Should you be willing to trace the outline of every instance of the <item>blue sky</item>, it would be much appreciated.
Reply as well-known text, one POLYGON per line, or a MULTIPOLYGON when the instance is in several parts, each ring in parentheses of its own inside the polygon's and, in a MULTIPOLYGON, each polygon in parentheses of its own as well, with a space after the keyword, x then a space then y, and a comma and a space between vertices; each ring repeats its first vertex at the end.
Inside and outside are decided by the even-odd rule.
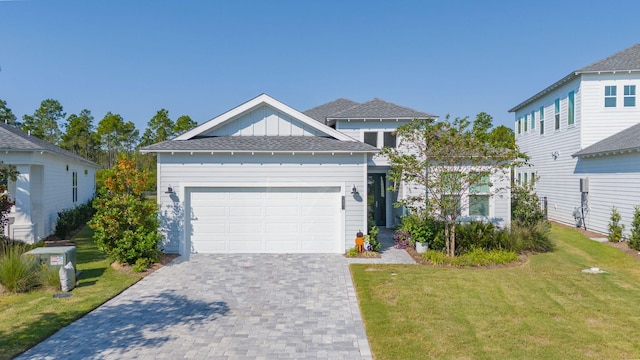
POLYGON ((513 116, 507 110, 576 69, 640 42, 638 23, 640 1, 426 1, 302 1, 152 1, 138 0, 82 1, 0 1, 0 96, 18 117, 33 113, 44 98, 58 99, 68 114, 90 109, 97 122, 109 111, 119 114, 142 130, 158 109, 167 108, 174 120, 185 113, 200 124, 264 92, 301 111, 341 97, 360 102, 376 97, 433 114, 472 117, 483 110, 493 116, 495 125, 513 125, 513 116))

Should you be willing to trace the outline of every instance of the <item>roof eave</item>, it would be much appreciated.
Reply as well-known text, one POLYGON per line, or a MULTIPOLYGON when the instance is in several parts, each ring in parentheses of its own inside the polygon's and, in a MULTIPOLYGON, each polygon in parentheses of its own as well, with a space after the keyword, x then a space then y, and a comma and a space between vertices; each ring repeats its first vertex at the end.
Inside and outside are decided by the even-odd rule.
POLYGON ((563 85, 572 80, 580 75, 580 73, 576 71, 572 72, 536 94, 507 111, 510 113, 515 112, 530 104, 548 94, 563 85))
POLYGON ((169 150, 165 149, 159 150, 140 149, 140 153, 168 153, 172 154, 177 153, 204 154, 254 154, 258 153, 263 154, 312 154, 318 153, 335 154, 374 153, 377 153, 381 150, 307 150, 201 150, 187 150, 183 149, 177 150, 169 150))
POLYGON ((640 148, 636 147, 636 148, 619 149, 613 150, 608 150, 593 152, 588 152, 580 154, 580 152, 575 153, 571 155, 574 158, 582 158, 602 156, 619 154, 636 152, 640 152, 640 148))

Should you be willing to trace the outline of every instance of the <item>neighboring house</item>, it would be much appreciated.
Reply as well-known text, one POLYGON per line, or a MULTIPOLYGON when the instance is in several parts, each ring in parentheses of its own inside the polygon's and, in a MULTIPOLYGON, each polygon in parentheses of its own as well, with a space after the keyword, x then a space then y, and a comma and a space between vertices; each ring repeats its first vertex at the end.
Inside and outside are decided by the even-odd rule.
POLYGON ((14 165, 19 173, 16 181, 8 181, 8 189, 11 198, 15 200, 15 205, 9 215, 9 225, 4 229, 7 236, 12 239, 32 243, 42 240, 54 232, 58 212, 86 202, 95 195, 95 173, 99 166, 94 163, 40 139, 29 135, 12 126, 0 122, 0 161, 6 164, 14 165))
POLYGON ((386 178, 390 168, 387 160, 376 154, 384 146, 396 146, 395 128, 416 118, 437 118, 432 115, 376 99, 360 104, 344 98, 301 112, 263 94, 173 139, 145 147, 140 151, 157 154, 158 198, 164 238, 164 251, 183 254, 196 253, 263 253, 341 253, 354 246, 356 232, 368 230, 367 219, 370 215, 379 226, 391 227, 399 222, 400 209, 394 209, 393 204, 402 194, 403 186, 393 187, 386 178))
POLYGON ((549 219, 573 225, 581 222, 584 213, 585 228, 606 234, 612 206, 618 207, 628 231, 633 214, 633 207, 640 204, 640 105, 637 100, 636 92, 640 87, 640 43, 606 58, 573 72, 511 109, 515 114, 515 130, 517 143, 521 150, 529 155, 532 167, 517 169, 515 176, 518 183, 534 183, 537 194, 546 201, 549 219))

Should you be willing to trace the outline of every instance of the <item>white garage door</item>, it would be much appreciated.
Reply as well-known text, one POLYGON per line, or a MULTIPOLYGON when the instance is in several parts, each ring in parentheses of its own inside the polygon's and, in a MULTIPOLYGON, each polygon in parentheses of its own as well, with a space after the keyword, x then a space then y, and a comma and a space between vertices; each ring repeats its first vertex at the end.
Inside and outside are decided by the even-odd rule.
POLYGON ((339 189, 334 187, 320 188, 263 188, 218 188, 192 189, 189 193, 190 218, 188 244, 191 253, 339 253, 339 234, 341 201, 339 189))

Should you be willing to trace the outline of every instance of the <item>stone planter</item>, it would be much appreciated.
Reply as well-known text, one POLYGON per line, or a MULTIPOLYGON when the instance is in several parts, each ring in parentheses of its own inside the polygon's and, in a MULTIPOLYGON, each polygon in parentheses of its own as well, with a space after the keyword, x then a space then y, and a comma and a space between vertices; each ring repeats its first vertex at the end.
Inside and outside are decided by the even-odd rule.
POLYGON ((415 245, 415 249, 417 253, 424 253, 427 251, 428 247, 428 243, 426 242, 416 242, 415 245))

